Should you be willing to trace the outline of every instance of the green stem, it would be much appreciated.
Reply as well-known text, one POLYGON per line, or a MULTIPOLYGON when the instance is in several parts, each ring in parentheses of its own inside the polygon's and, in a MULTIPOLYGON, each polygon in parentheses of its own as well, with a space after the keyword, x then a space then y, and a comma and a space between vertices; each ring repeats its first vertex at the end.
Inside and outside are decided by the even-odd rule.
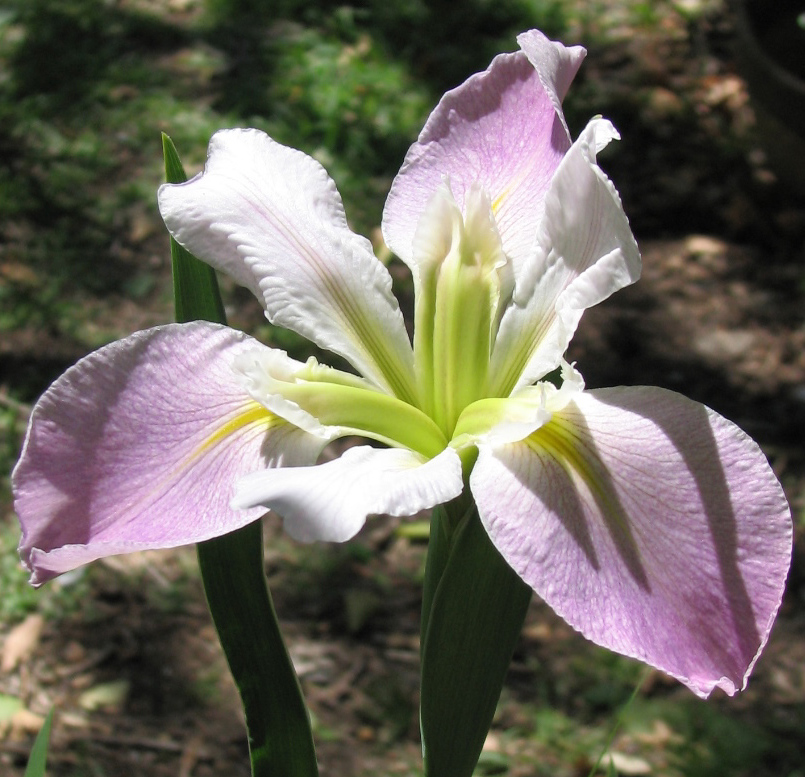
POLYGON ((257 521, 235 532, 198 544, 197 549, 202 577, 209 608, 245 709, 253 777, 312 777, 318 773, 308 714, 292 663, 283 640, 263 571, 262 524, 257 521))
POLYGON ((449 557, 454 535, 463 520, 474 507, 474 502, 463 495, 449 503, 434 507, 432 511, 428 546, 423 584, 423 596, 421 616, 420 643, 424 647, 429 622, 432 603, 449 557))
MULTIPOLYGON (((262 524, 258 521, 239 530, 197 545, 200 569, 209 608, 225 654, 243 703, 248 734, 252 777, 316 777, 318 772, 309 718, 299 684, 282 636, 263 570, 262 524)), ((176 321, 206 320, 226 324, 225 315, 214 271, 180 246, 171 238, 176 321)), ((167 181, 173 183, 185 182, 186 176, 173 144, 167 136, 162 135, 167 181)))
POLYGON ((426 596, 423 606, 423 628, 420 724, 426 777, 471 777, 491 724, 513 651, 519 636, 531 596, 531 590, 513 571, 492 544, 472 503, 447 544, 447 535, 433 537, 436 543, 429 552, 430 577, 426 566, 426 596))

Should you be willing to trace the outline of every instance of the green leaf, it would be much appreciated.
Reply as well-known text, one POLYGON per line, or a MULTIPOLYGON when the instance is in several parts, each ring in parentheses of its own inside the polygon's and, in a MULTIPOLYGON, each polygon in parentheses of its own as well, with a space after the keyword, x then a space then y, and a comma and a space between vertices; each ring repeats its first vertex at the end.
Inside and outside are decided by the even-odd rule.
POLYGON ((53 712, 53 707, 47 715, 43 724, 38 733, 31 751, 28 763, 23 777, 44 777, 45 773, 49 739, 52 722, 53 712))
MULTIPOLYGON (((226 318, 215 272, 212 267, 199 260, 182 247, 171 236, 170 241, 176 321, 181 322, 203 320, 225 324, 226 318)), ((163 152, 165 161, 166 179, 167 183, 182 183, 188 179, 171 139, 163 133, 163 152)))
MULTIPOLYGON (((492 545, 473 504, 451 537, 444 531, 441 537, 450 539, 450 547, 430 605, 422 651, 422 673, 420 718, 426 777, 470 777, 478 760, 491 723, 515 645, 519 636, 531 596, 531 589, 517 576, 492 545)), ((437 538, 435 570, 446 550, 437 538)), ((437 527, 432 525, 431 542, 437 527)), ((429 581, 426 567, 426 586, 429 581)))
POLYGON ((198 554, 207 600, 233 675, 238 686, 246 715, 253 775, 258 777, 313 777, 318 774, 309 718, 295 672, 283 640, 263 571, 262 524, 259 520, 238 531, 198 544, 198 554))
POLYGON ((429 539, 423 583, 423 593, 420 630, 421 636, 421 651, 424 648, 432 604, 440 580, 449 556, 450 543, 449 538, 450 533, 449 529, 450 519, 447 513, 448 506, 452 512, 456 512, 457 506, 455 502, 447 506, 439 505, 433 508, 429 532, 429 539))
MULTIPOLYGON (((200 569, 210 611, 244 706, 248 734, 253 777, 315 777, 318 773, 308 713, 292 663, 284 643, 263 571, 262 524, 258 521, 239 530, 197 545, 200 569)), ((225 315, 214 271, 181 247, 171 238, 176 317, 179 322, 201 319, 225 324, 225 315)), ((167 180, 175 184, 187 179, 172 142, 163 134, 163 144, 167 180)))

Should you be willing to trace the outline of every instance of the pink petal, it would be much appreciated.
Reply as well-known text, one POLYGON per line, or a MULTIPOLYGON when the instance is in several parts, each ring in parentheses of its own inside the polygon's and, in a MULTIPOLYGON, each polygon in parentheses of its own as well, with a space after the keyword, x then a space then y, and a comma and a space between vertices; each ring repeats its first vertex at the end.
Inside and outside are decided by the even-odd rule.
POLYGON ((348 359, 362 375, 406 400, 414 399, 413 354, 388 271, 375 257, 369 240, 350 231, 340 196, 333 181, 318 162, 299 151, 283 146, 258 130, 224 130, 213 135, 204 172, 187 183, 161 186, 158 203, 165 223, 177 241, 200 258, 247 286, 264 304, 269 319, 348 359))
POLYGON ((137 550, 172 547, 196 542, 232 531, 261 516, 263 509, 237 511, 229 507, 236 480, 246 473, 281 463, 313 463, 324 442, 277 420, 250 398, 231 364, 237 355, 255 347, 257 341, 226 327, 200 322, 152 328, 111 344, 82 359, 52 385, 35 406, 21 457, 12 477, 15 507, 24 531, 19 551, 36 584, 100 557, 137 550))
POLYGON ((560 616, 594 642, 662 669, 705 698, 717 685, 730 695, 743 687, 765 643, 780 603, 791 557, 792 521, 783 491, 758 446, 737 427, 704 406, 661 388, 613 388, 581 394, 527 441, 496 448, 482 448, 471 478, 471 487, 490 538, 509 563, 560 616))
POLYGON ((410 149, 392 187, 383 215, 383 232, 387 245, 413 269, 412 242, 423 209, 445 177, 449 178, 451 189, 460 208, 464 211, 465 195, 477 180, 490 196, 505 250, 514 263, 515 272, 533 244, 542 215, 545 196, 552 176, 570 143, 559 104, 585 53, 580 47, 568 48, 550 41, 535 30, 519 38, 526 52, 498 55, 486 71, 472 76, 463 84, 445 94, 429 118, 418 139, 410 149))

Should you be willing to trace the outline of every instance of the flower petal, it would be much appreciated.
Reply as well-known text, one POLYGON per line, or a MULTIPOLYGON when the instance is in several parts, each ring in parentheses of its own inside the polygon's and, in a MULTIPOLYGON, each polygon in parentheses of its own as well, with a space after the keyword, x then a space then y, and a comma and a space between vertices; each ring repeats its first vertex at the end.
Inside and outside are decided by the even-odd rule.
POLYGON ((386 514, 396 516, 407 516, 457 497, 463 489, 461 463, 457 453, 449 448, 430 460, 424 461, 422 456, 401 448, 379 449, 360 446, 347 449, 338 459, 316 466, 264 471, 246 476, 239 481, 233 506, 244 508, 260 505, 274 510, 283 517, 286 531, 300 541, 346 541, 358 532, 369 515, 386 514))
POLYGON ((552 41, 538 30, 531 30, 517 35, 517 42, 535 69, 568 135, 569 131, 561 109, 562 102, 586 54, 586 50, 580 46, 567 47, 560 42, 552 41))
POLYGON ((312 356, 305 365, 292 359, 281 351, 262 347, 246 353, 236 360, 235 367, 243 376, 249 394, 273 414, 310 433, 328 440, 351 435, 375 440, 389 446, 407 448, 429 458, 441 452, 447 444, 446 437, 432 419, 416 407, 382 391, 363 378, 320 364, 312 356))
POLYGON ((508 397, 491 397, 480 399, 466 407, 459 418, 450 445, 459 450, 469 445, 494 447, 523 440, 550 421, 554 414, 564 409, 568 403, 584 389, 584 380, 574 366, 562 360, 561 373, 562 382, 559 388, 549 381, 543 381, 531 386, 523 387, 508 397))
POLYGON ((415 396, 412 351, 398 304, 392 293, 390 274, 374 255, 369 241, 349 230, 340 196, 333 181, 319 163, 301 152, 281 145, 257 130, 227 130, 213 135, 204 172, 187 183, 161 186, 159 194, 160 212, 174 238, 191 252, 252 290, 264 303, 269 319, 348 359, 366 378, 408 400, 415 396))
POLYGON ((594 642, 662 669, 705 698, 716 685, 731 695, 743 687, 767 639, 781 599, 791 556, 792 522, 783 492, 759 447, 733 424, 702 405, 663 389, 640 387, 584 392, 525 442, 494 448, 483 446, 469 482, 490 538, 509 563, 559 615, 594 642))
POLYGON ((262 510, 235 511, 229 505, 237 477, 266 466, 312 464, 326 443, 272 416, 249 396, 232 364, 238 355, 255 347, 256 340, 217 324, 197 323, 152 328, 111 344, 85 357, 56 381, 35 405, 21 457, 12 477, 15 507, 24 531, 19 551, 36 584, 100 557, 137 550, 171 547, 196 542, 230 532, 261 516, 262 510))
POLYGON ((489 196, 506 253, 514 263, 515 273, 532 247, 544 207, 544 199, 551 179, 570 142, 559 103, 586 53, 581 47, 566 48, 534 30, 517 38, 525 52, 498 55, 486 71, 471 76, 465 83, 445 94, 429 118, 418 139, 409 150, 399 174, 394 181, 383 214, 383 236, 390 248, 417 273, 411 244, 424 208, 444 179, 448 178, 457 203, 464 212, 466 195, 474 182, 479 182, 489 196))
POLYGON ((636 281, 640 273, 640 255, 617 191, 596 162, 596 153, 619 135, 607 120, 593 119, 562 161, 551 183, 535 249, 517 279, 512 303, 503 316, 494 348, 490 373, 497 376, 489 394, 503 396, 542 377, 558 365, 574 333, 584 310, 602 301, 619 289, 636 281))

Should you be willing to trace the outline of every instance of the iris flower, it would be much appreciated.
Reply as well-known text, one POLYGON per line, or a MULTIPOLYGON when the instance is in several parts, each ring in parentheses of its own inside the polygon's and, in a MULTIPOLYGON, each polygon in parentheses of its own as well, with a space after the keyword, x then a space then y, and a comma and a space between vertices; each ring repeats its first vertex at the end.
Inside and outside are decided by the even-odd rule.
POLYGON ((213 135, 204 172, 186 183, 161 187, 158 207, 176 241, 256 294, 272 323, 293 331, 346 361, 355 372, 294 359, 234 329, 203 322, 158 326, 110 344, 82 359, 51 386, 36 405, 12 484, 23 532, 20 552, 35 585, 102 556, 199 542, 237 529, 272 509, 283 517, 286 530, 299 540, 347 541, 372 514, 407 516, 470 493, 490 540, 514 570, 569 624, 600 645, 657 666, 705 697, 718 685, 730 695, 744 686, 778 611, 790 559, 793 526, 783 491, 758 446, 731 422, 679 394, 648 386, 585 390, 580 373, 562 359, 584 311, 639 278, 640 256, 617 192, 595 157, 618 134, 608 121, 595 117, 572 143, 560 104, 585 54, 531 31, 518 36, 519 51, 496 56, 489 68, 443 96, 404 160, 385 205, 381 229, 386 243, 411 271, 415 293, 414 332, 410 339, 387 271, 366 239, 350 231, 335 184, 317 162, 255 130, 226 130, 213 135), (367 440, 320 464, 326 445, 348 435, 367 440))

